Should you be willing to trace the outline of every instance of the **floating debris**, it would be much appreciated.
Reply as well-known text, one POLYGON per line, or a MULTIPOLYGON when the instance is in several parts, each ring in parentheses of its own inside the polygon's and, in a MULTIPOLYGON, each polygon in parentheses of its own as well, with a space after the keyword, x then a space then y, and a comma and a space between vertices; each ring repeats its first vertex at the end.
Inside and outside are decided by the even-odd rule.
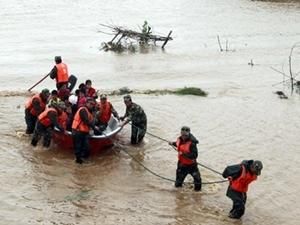
MULTIPOLYGON (((111 40, 107 42, 103 42, 101 50, 109 51, 109 50, 117 52, 121 52, 125 50, 128 50, 134 52, 137 50, 138 46, 143 46, 148 45, 152 42, 155 46, 157 44, 155 43, 159 41, 163 42, 163 43, 161 47, 163 50, 169 40, 173 40, 172 36, 171 38, 172 31, 169 31, 169 34, 166 36, 156 35, 152 33, 152 28, 148 25, 147 21, 145 21, 142 29, 140 32, 124 28, 125 27, 117 26, 111 26, 103 24, 99 24, 102 26, 111 29, 112 33, 109 34, 114 35, 114 36, 111 40)), ((107 34, 106 32, 98 31, 107 34)))

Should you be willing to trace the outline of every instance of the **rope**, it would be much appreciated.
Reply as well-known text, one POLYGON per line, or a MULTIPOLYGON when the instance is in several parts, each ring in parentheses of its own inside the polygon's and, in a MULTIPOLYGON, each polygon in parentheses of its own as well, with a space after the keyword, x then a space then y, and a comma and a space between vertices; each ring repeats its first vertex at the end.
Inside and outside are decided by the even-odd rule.
MULTIPOLYGON (((119 148, 123 151, 128 155, 136 162, 141 166, 147 171, 153 175, 161 179, 166 180, 172 182, 177 182, 173 179, 172 179, 162 176, 155 172, 151 170, 138 160, 126 150, 122 147, 123 148, 119 148)), ((202 185, 214 184, 219 183, 227 182, 227 180, 221 180, 219 181, 214 181, 206 182, 202 182, 202 185)), ((195 183, 187 182, 183 182, 183 184, 193 184, 195 183)), ((107 136, 105 133, 102 134, 111 140, 112 140, 112 138, 107 136)))
MULTIPOLYGON (((162 176, 146 167, 145 165, 138 160, 133 156, 126 150, 123 148, 120 149, 125 152, 128 155, 136 162, 146 170, 153 175, 162 179, 165 180, 173 182, 176 182, 174 181, 176 180, 172 179, 162 176)), ((202 185, 213 184, 227 182, 227 180, 222 180, 218 181, 214 181, 206 182, 202 182, 202 185)), ((195 183, 188 182, 184 182, 184 184, 193 184, 195 183)))
MULTIPOLYGON (((199 163, 197 162, 198 165, 202 167, 208 169, 206 170, 210 170, 210 171, 222 176, 222 173, 219 172, 201 163, 199 163)), ((144 131, 151 136, 152 136, 158 139, 166 142, 169 143, 169 141, 156 135, 151 133, 147 131, 144 131)), ((128 123, 135 127, 142 130, 142 129, 138 127, 133 124, 131 123, 133 122, 130 122, 128 123)), ((171 145, 174 150, 177 151, 176 147, 172 145, 171 145)))

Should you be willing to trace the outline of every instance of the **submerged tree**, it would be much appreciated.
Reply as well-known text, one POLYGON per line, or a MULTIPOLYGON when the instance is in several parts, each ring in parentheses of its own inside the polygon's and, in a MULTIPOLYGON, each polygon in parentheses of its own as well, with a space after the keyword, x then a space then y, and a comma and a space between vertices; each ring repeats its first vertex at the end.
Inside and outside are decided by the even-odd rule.
MULTIPOLYGON (((297 43, 295 43, 291 48, 290 53, 288 59, 288 68, 289 72, 287 75, 284 71, 284 67, 282 65, 282 71, 280 71, 272 67, 270 68, 273 70, 283 75, 283 81, 280 82, 273 85, 274 86, 281 84, 286 85, 291 89, 291 95, 292 95, 296 87, 296 92, 299 93, 300 93, 300 81, 295 78, 300 74, 300 71, 296 72, 295 73, 295 69, 293 67, 293 54, 294 54, 296 50, 300 50, 300 42, 297 43)), ((281 91, 277 91, 276 94, 278 94, 280 96, 278 93, 284 93, 281 91)))

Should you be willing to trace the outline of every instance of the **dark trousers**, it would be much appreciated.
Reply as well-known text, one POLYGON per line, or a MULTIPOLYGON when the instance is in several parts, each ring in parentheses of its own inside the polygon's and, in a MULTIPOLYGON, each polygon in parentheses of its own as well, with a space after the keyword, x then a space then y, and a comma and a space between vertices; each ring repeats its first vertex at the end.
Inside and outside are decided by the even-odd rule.
POLYGON ((37 122, 34 131, 31 143, 32 146, 36 146, 39 140, 43 137, 43 146, 45 147, 49 147, 51 142, 52 134, 52 127, 46 127, 43 125, 38 121, 37 122))
POLYGON ((229 186, 227 191, 226 196, 230 198, 233 202, 233 206, 230 212, 230 217, 238 219, 244 214, 245 210, 245 206, 247 198, 247 194, 245 193, 238 192, 234 190, 229 186))
POLYGON ((86 133, 77 131, 73 131, 72 134, 73 138, 73 142, 76 159, 88 158, 89 156, 89 146, 88 141, 89 133, 86 133))
POLYGON ((187 175, 189 174, 193 177, 194 181, 194 190, 196 191, 200 191, 202 186, 201 177, 197 164, 187 165, 183 165, 178 162, 176 173, 176 178, 175 187, 181 187, 187 175))
POLYGON ((132 123, 131 130, 131 144, 136 144, 140 143, 143 139, 146 133, 147 127, 147 123, 145 122, 146 123, 142 123, 136 124, 132 123))
POLYGON ((26 134, 32 134, 34 132, 35 126, 37 119, 37 117, 32 115, 28 110, 25 110, 25 121, 27 126, 26 130, 26 134))
POLYGON ((66 85, 68 89, 68 82, 59 82, 61 83, 56 83, 57 90, 58 90, 64 85, 66 85))

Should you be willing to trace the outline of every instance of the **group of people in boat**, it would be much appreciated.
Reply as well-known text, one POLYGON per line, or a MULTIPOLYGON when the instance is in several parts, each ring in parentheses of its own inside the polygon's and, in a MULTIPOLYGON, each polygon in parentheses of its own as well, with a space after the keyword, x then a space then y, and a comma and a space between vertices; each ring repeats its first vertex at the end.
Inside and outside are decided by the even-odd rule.
MULTIPOLYGON (((106 94, 100 94, 100 101, 96 100, 98 96, 95 90, 92 86, 92 81, 87 79, 85 83, 80 84, 75 94, 71 94, 72 88, 69 87, 69 78, 67 65, 63 63, 60 56, 55 56, 55 62, 56 64, 50 72, 50 77, 56 80, 56 85, 57 89, 50 92, 47 88, 43 90, 29 99, 25 107, 25 120, 27 125, 26 134, 32 134, 31 146, 36 146, 43 135, 43 147, 49 147, 51 139, 52 129, 55 127, 62 132, 67 129, 72 132, 76 162, 80 164, 89 157, 88 138, 92 129, 95 135, 101 135, 106 128, 112 115, 120 121, 120 127, 131 122, 131 144, 139 144, 143 139, 147 130, 147 117, 142 107, 133 102, 130 94, 123 97, 126 110, 124 116, 120 117, 117 112, 109 101, 106 94)), ((226 167, 222 175, 230 181, 227 192, 227 196, 233 201, 233 206, 228 217, 239 219, 244 213, 247 196, 248 185, 259 176, 263 167, 262 162, 258 160, 244 160, 242 163, 226 167)), ((187 175, 190 174, 194 180, 194 191, 200 191, 202 187, 202 182, 197 162, 198 152, 197 146, 198 141, 193 135, 189 127, 183 126, 180 131, 180 135, 175 142, 169 142, 169 144, 177 148, 178 154, 178 161, 177 165, 175 187, 181 187, 187 175)))
POLYGON ((139 144, 143 139, 145 135, 147 127, 147 118, 145 113, 141 106, 133 102, 130 95, 124 95, 124 102, 126 109, 124 116, 119 116, 106 94, 99 95, 100 101, 96 101, 98 97, 96 91, 92 86, 92 80, 87 80, 79 85, 74 94, 72 94, 70 86, 74 86, 74 84, 69 85, 69 81, 68 66, 62 60, 60 56, 55 56, 55 65, 49 74, 52 79, 56 79, 56 84, 57 90, 54 90, 50 93, 49 89, 44 89, 39 93, 31 97, 27 102, 25 106, 25 121, 27 126, 26 131, 27 134, 32 134, 31 145, 35 147, 43 136, 43 147, 50 147, 52 132, 54 128, 62 132, 66 130, 72 132, 75 154, 77 163, 81 163, 89 157, 88 138, 91 132, 95 135, 101 135, 105 130, 112 115, 119 121, 121 126, 131 122, 132 129, 131 136, 131 144, 139 144))

